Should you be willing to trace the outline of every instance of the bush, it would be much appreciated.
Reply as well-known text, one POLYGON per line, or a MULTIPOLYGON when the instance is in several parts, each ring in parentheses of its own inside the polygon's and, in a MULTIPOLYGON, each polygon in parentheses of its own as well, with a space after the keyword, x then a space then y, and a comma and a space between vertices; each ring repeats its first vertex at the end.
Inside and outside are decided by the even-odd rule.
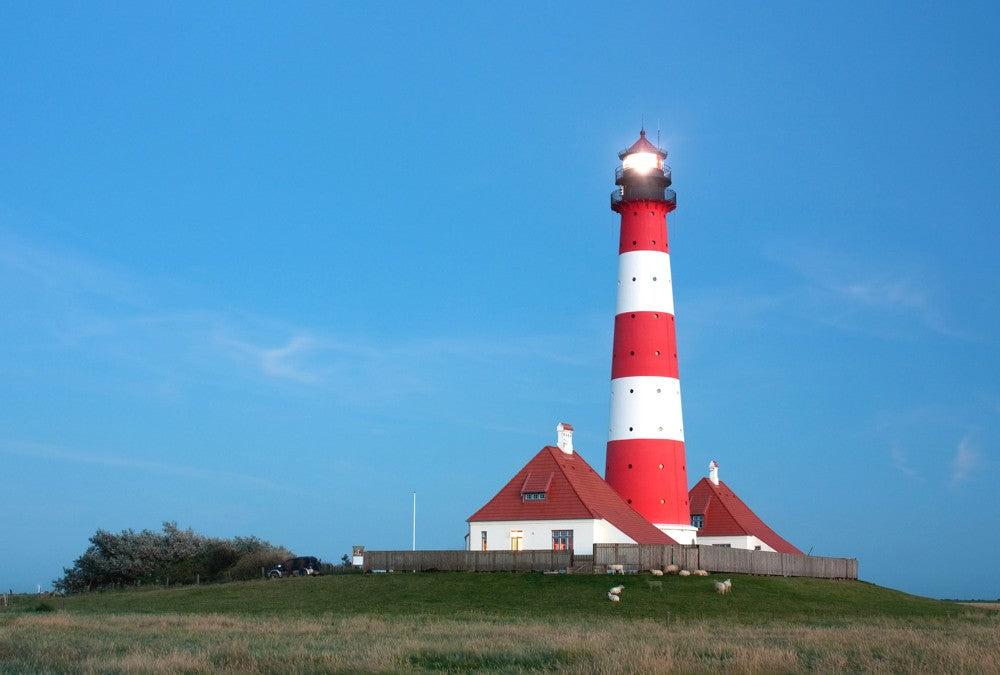
POLYGON ((238 537, 232 540, 209 538, 189 530, 180 530, 174 522, 164 522, 162 534, 144 530, 138 533, 128 530, 116 534, 99 529, 90 540, 91 544, 71 568, 64 568, 64 577, 53 582, 57 591, 69 593, 140 582, 152 583, 163 582, 190 584, 199 581, 217 581, 258 578, 260 566, 270 566, 292 555, 286 550, 254 537, 238 537))

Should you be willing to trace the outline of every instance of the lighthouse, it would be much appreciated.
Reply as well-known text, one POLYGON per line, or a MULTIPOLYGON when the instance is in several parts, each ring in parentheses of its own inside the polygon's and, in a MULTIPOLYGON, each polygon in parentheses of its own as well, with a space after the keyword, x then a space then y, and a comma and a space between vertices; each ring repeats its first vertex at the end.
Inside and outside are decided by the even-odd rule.
POLYGON ((620 215, 619 266, 612 360, 610 417, 605 476, 607 483, 638 513, 680 544, 694 544, 697 528, 692 526, 689 506, 667 223, 667 214, 676 209, 676 194, 671 188, 671 169, 663 163, 668 153, 650 142, 643 129, 637 142, 619 154, 621 164, 615 171, 616 190, 611 194, 611 208, 620 215))

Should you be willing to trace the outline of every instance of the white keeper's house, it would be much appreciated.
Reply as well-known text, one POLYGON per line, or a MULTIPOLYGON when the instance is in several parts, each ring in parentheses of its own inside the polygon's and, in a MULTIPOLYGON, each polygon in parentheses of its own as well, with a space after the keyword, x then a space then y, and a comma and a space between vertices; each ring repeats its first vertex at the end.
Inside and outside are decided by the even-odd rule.
POLYGON ((557 427, 557 446, 545 446, 487 503, 469 518, 468 549, 473 550, 535 550, 542 549, 571 550, 580 554, 591 554, 593 543, 673 544, 673 540, 631 508, 573 448, 572 439, 573 427, 564 423, 557 427))

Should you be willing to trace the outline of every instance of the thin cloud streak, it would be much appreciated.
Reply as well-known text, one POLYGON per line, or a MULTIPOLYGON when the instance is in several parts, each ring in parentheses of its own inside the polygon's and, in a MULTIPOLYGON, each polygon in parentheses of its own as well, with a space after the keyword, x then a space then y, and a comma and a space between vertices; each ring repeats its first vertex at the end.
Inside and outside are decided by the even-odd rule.
POLYGON ((147 461, 112 455, 101 455, 77 451, 55 446, 35 443, 11 442, 0 444, 0 453, 45 460, 53 460, 112 468, 141 471, 147 474, 215 482, 221 481, 240 484, 257 489, 280 490, 281 486, 260 477, 244 474, 229 472, 213 471, 181 465, 147 461))
POLYGON ((774 246, 766 253, 772 260, 794 273, 801 285, 791 296, 796 304, 812 313, 813 318, 833 327, 893 337, 899 334, 900 328, 886 325, 886 318, 915 321, 940 336, 968 339, 972 337, 948 321, 941 309, 944 303, 937 291, 922 280, 930 278, 928 274, 915 272, 904 265, 892 266, 883 259, 870 263, 855 257, 847 258, 842 253, 797 245, 774 246))
MULTIPOLYGON (((156 299, 154 280, 131 277, 104 268, 83 256, 74 257, 14 241, 0 258, 0 271, 12 274, 20 297, 10 297, 11 309, 29 308, 16 314, 24 333, 40 343, 35 347, 59 356, 85 350, 88 361, 96 359, 120 367, 141 389, 182 395, 184 388, 198 382, 223 386, 236 379, 250 378, 279 385, 321 388, 356 404, 366 400, 377 406, 408 396, 433 394, 454 373, 481 363, 545 362, 564 367, 590 364, 605 355, 588 353, 589 338, 578 335, 540 335, 509 338, 434 336, 416 341, 409 339, 397 342, 382 336, 367 335, 347 336, 304 328, 248 312, 164 307, 156 299), (367 392, 364 400, 348 394, 361 388, 367 392)), ((8 302, 0 297, 0 310, 8 302)))

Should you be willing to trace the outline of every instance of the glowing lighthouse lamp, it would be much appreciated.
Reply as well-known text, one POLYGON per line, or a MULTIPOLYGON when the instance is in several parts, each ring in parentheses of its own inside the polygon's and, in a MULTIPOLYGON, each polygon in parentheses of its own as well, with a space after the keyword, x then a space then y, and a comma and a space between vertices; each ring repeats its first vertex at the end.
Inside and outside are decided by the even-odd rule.
POLYGON ((619 270, 612 361, 609 438, 607 446, 605 479, 632 508, 680 544, 694 544, 697 529, 691 526, 688 493, 666 215, 676 208, 676 194, 670 189, 671 171, 664 163, 667 153, 647 140, 643 129, 637 142, 619 155, 622 165, 615 170, 615 182, 619 187, 611 196, 611 208, 620 214, 619 270))

